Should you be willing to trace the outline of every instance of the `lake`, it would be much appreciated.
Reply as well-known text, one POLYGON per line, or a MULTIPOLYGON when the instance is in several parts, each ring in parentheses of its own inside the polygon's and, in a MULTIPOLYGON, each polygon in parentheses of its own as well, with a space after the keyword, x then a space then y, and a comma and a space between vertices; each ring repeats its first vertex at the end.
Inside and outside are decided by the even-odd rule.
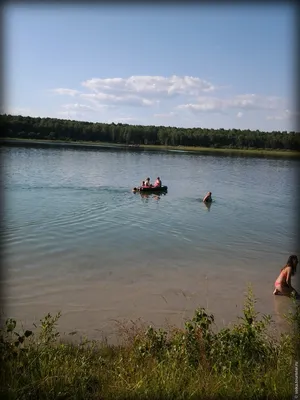
POLYGON ((248 283, 252 284, 259 311, 272 314, 278 325, 283 324, 279 314, 287 305, 287 299, 272 295, 274 281, 291 253, 299 254, 296 239, 296 208, 299 203, 299 186, 296 175, 300 162, 294 159, 271 158, 151 151, 36 146, 32 147, 8 146, 2 149, 2 163, 4 194, 4 278, 5 313, 27 324, 38 320, 48 313, 62 312, 60 327, 65 332, 76 330, 93 338, 103 335, 113 335, 117 321, 141 319, 158 326, 168 322, 179 326, 198 307, 205 307, 216 316, 216 323, 220 327, 234 320, 240 315, 248 283), (168 193, 160 196, 135 194, 130 190, 148 176, 153 180, 160 175, 163 184, 168 186, 168 193), (213 202, 209 208, 200 200, 208 191, 212 191, 213 202))

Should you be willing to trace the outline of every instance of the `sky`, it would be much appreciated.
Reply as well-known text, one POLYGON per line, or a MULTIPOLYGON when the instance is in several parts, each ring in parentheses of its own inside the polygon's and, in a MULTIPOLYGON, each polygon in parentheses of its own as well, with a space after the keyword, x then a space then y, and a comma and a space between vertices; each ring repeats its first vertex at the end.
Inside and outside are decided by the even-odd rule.
POLYGON ((295 57, 294 12, 293 6, 289 4, 260 5, 256 2, 251 5, 174 5, 119 5, 93 4, 73 5, 7 4, 4 10, 4 59, 5 69, 4 112, 11 114, 59 118, 95 122, 187 127, 289 131, 295 130, 297 110, 295 106, 295 57))

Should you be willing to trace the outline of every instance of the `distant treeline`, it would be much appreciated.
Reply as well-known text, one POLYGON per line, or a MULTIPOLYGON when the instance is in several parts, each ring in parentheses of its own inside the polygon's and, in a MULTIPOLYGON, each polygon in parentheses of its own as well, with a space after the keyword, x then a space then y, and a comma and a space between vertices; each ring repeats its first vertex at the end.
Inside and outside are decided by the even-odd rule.
POLYGON ((249 149, 300 150, 300 137, 299 133, 293 132, 283 132, 275 131, 271 132, 231 129, 182 128, 158 126, 145 126, 139 125, 95 123, 48 118, 37 118, 7 115, 1 115, 1 124, 4 129, 4 135, 8 138, 31 139, 42 139, 51 140, 104 142, 139 145, 192 146, 216 148, 249 149))

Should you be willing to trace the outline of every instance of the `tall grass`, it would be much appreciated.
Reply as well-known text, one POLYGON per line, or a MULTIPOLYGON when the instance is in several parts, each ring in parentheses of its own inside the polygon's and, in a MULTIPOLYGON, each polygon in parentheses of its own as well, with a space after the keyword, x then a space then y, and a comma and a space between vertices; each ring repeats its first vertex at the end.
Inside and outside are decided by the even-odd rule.
POLYGON ((214 332, 214 317, 203 308, 197 309, 191 319, 186 322, 184 328, 155 329, 150 326, 145 328, 136 326, 132 329, 123 331, 121 345, 109 345, 104 341, 83 341, 79 344, 63 343, 57 330, 57 324, 60 314, 53 317, 49 313, 33 331, 25 330, 18 331, 16 321, 8 318, 0 336, 1 356, 1 398, 8 399, 186 399, 292 399, 294 387, 294 377, 293 364, 298 351, 295 345, 299 343, 300 308, 295 301, 295 309, 288 317, 290 323, 296 328, 276 339, 271 336, 268 329, 272 319, 268 316, 260 316, 255 310, 255 300, 252 291, 248 289, 242 316, 234 326, 214 332))

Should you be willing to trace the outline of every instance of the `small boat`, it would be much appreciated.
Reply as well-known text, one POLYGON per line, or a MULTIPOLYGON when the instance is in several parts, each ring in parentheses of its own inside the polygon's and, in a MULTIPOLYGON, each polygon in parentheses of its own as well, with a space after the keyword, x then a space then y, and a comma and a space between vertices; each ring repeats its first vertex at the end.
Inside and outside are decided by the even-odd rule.
POLYGON ((166 192, 168 188, 167 186, 156 187, 152 186, 148 187, 142 186, 144 187, 135 187, 131 190, 134 192, 166 192))

